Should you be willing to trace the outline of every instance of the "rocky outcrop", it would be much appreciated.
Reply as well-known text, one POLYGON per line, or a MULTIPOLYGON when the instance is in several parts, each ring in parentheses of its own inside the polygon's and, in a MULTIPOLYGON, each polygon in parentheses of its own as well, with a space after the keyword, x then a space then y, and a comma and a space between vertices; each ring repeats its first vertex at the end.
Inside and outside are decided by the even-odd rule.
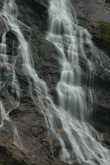
POLYGON ((74 0, 72 1, 74 5, 77 12, 78 19, 80 24, 85 27, 85 28, 89 30, 89 31, 92 35, 93 36, 93 40, 97 46, 103 49, 107 52, 109 51, 110 53, 110 47, 108 43, 109 37, 108 38, 105 36, 110 36, 109 31, 110 27, 109 25, 110 19, 109 14, 110 16, 110 3, 108 1, 100 0, 84 0, 86 1, 75 0, 74 2, 74 0))
MULTIPOLYGON (((57 159, 61 149, 55 138, 49 137, 44 115, 39 107, 40 107, 38 99, 37 101, 36 99, 38 107, 35 107, 34 103, 29 94, 27 89, 29 88, 26 77, 19 70, 17 74, 19 78, 19 82, 21 85, 21 93, 22 93, 20 106, 16 109, 14 109, 10 116, 14 124, 17 128, 20 137, 13 137, 14 132, 8 128, 11 123, 6 122, 5 127, 0 133, 0 165, 5 165, 8 159, 8 165, 18 164, 19 165, 55 165, 65 165, 57 159), (18 143, 13 143, 14 138, 16 139, 18 143), (52 151, 51 146, 54 146, 54 154, 52 151)), ((110 114, 110 91, 109 93, 110 85, 110 72, 109 74, 110 66, 109 67, 110 61, 109 55, 104 52, 105 50, 109 51, 108 47, 103 46, 103 42, 105 43, 101 37, 100 39, 101 26, 99 29, 99 22, 110 22, 110 6, 108 1, 98 0, 87 0, 83 1, 79 0, 71 0, 73 3, 78 15, 79 20, 79 24, 83 26, 89 30, 93 34, 93 39, 98 46, 104 50, 104 51, 94 48, 94 55, 92 60, 95 66, 94 78, 95 94, 95 106, 94 111, 93 118, 95 122, 95 127, 102 132, 104 132, 102 141, 104 141, 109 147, 109 137, 108 132, 110 132, 110 120, 109 122, 110 114)), ((27 24, 30 28, 30 35, 29 40, 31 47, 36 70, 37 70, 39 77, 45 80, 49 88, 49 92, 57 103, 56 97, 55 88, 60 76, 59 67, 56 49, 52 44, 45 40, 46 33, 48 28, 48 0, 16 0, 19 7, 19 20, 27 24)), ((2 1, 0 1, 0 8, 2 5, 2 1)))
MULTIPOLYGON (((94 44, 98 47, 94 47, 92 58, 92 61, 95 67, 94 76, 94 99, 95 105, 94 109, 93 118, 96 128, 101 131, 104 135, 109 133, 110 133, 110 121, 109 123, 110 115, 110 66, 110 55, 109 57, 110 51, 110 3, 109 1, 99 0, 88 0, 86 1, 74 0, 72 1, 77 12, 77 15, 79 20, 79 24, 88 29, 88 30, 92 35, 93 40, 94 44)), ((106 141, 109 147, 109 143, 109 135, 107 135, 106 138, 104 136, 103 141, 106 141)))
MULTIPOLYGON (((24 165, 64 165, 64 163, 59 160, 58 156, 61 149, 58 143, 52 137, 48 135, 48 131, 46 123, 45 117, 42 106, 36 98, 36 106, 31 98, 29 90, 29 86, 28 81, 22 71, 22 66, 17 65, 16 72, 20 87, 20 103, 19 107, 14 109, 10 114, 11 121, 4 121, 4 127, 0 129, 0 165, 15 165, 13 164, 24 165), (54 150, 50 148, 54 145, 54 150)), ((58 65, 57 59, 54 56, 56 50, 53 45, 47 42, 44 38, 47 27, 47 8, 38 3, 30 1, 17 1, 19 8, 19 20, 23 22, 30 27, 27 32, 25 29, 22 29, 25 37, 30 43, 32 50, 33 57, 35 64, 36 69, 40 77, 46 80, 50 90, 50 93, 53 93, 53 89, 55 85, 58 80, 58 76, 54 76, 59 74, 58 65), (47 54, 50 53, 51 59, 47 54), (46 66, 44 64, 46 60, 46 66), (27 35, 28 32, 28 37, 27 35)), ((0 2, 1 6, 2 6, 2 1, 0 2)))
MULTIPOLYGON (((92 62, 93 62, 95 68, 94 75, 94 96, 94 100, 95 104, 93 118, 95 122, 95 125, 98 130, 100 130, 105 133, 110 132, 110 125, 109 121, 110 115, 110 107, 109 103, 110 95, 109 88, 110 90, 110 60, 109 56, 110 50, 110 16, 110 5, 109 1, 99 0, 87 0, 83 1, 77 0, 71 0, 76 11, 77 11, 77 15, 79 22, 79 24, 87 29, 92 34, 92 38, 94 43, 97 47, 94 47, 92 58, 92 62)), ((59 69, 57 61, 56 62, 55 66, 57 66, 57 73, 54 74, 56 75, 52 75, 56 81, 57 82, 59 75, 58 69, 59 69)), ((56 70, 56 68, 52 68, 52 70, 56 70)), ((47 77, 45 78, 42 76, 47 81, 47 77)), ((39 0, 36 1, 40 3, 41 4, 39 0)), ((54 54, 54 58, 56 58, 55 56, 54 54)), ((50 84, 52 85, 52 81, 50 84)), ((51 45, 50 43, 47 44, 51 45)), ((41 68, 43 67, 42 65, 41 68)), ((106 140, 107 142, 107 137, 106 140)))

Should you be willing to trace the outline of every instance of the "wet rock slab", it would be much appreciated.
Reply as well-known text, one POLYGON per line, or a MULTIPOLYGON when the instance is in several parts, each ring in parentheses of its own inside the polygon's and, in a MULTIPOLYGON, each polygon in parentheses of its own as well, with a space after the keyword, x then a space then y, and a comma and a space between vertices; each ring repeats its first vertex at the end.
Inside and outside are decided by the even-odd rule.
MULTIPOLYGON (((21 103, 18 109, 13 110, 10 116, 13 121, 13 124, 17 127, 21 141, 23 145, 23 148, 14 144, 13 143, 13 130, 9 123, 5 122, 5 129, 0 130, 0 165, 14 165, 18 163, 18 165, 32 165, 67 165, 64 163, 59 161, 57 156, 55 161, 52 156, 51 149, 50 141, 48 138, 48 133, 43 114, 42 114, 40 109, 34 105, 30 97, 27 89, 28 87, 27 81, 21 73, 19 76, 19 81, 22 85, 22 95, 26 95, 21 97, 21 103), (8 159, 6 163, 3 162, 8 159)), ((55 95, 54 89, 59 79, 59 65, 57 59, 57 54, 56 50, 53 45, 45 40, 45 38, 48 27, 47 3, 46 1, 34 0, 30 2, 27 0, 22 1, 18 0, 17 1, 20 11, 19 19, 27 24, 31 28, 31 32, 30 43, 31 45, 36 69, 40 77, 46 81, 49 88, 51 94, 55 95)), ((109 104, 110 96, 109 90, 110 88, 110 75, 109 70, 110 58, 104 53, 97 51, 94 55, 93 61, 94 61, 96 67, 95 76, 95 88, 97 88, 95 91, 96 100, 95 113, 95 120, 97 121, 96 128, 104 133, 104 138, 102 141, 109 143, 109 138, 108 134, 105 134, 106 132, 109 133, 110 127, 109 119, 110 111, 110 102, 109 104), (101 60, 104 62, 102 66, 101 60)), ((92 0, 83 1, 79 0, 74 0, 76 11, 78 11, 78 15, 80 24, 87 28, 94 36, 98 36, 98 33, 96 29, 96 22, 100 20, 106 21, 110 22, 110 9, 108 4, 104 3, 104 1, 92 0)), ((57 146, 59 151, 60 146, 57 146)), ((0 6, 2 6, 2 0, 0 6)), ((77 165, 77 163, 72 164, 77 165)))

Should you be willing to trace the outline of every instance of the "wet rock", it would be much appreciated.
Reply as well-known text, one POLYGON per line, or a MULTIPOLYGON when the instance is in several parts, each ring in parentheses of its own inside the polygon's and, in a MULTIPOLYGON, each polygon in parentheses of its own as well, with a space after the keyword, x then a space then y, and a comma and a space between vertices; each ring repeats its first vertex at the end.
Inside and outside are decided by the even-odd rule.
POLYGON ((28 165, 23 161, 24 160, 20 161, 15 158, 14 159, 13 153, 4 147, 2 146, 0 146, 0 164, 3 165, 16 165, 14 164, 19 165, 28 165))
MULTIPOLYGON (((22 165, 22 161, 24 161, 24 164, 31 165, 66 165, 66 163, 59 161, 59 154, 61 149, 59 143, 52 137, 48 137, 48 132, 44 116, 42 112, 42 108, 40 109, 39 102, 40 101, 36 100, 38 106, 37 107, 33 104, 33 100, 30 98, 28 89, 29 87, 26 76, 22 72, 22 67, 21 70, 19 65, 17 70, 16 68, 16 73, 18 77, 19 85, 20 83, 21 97, 20 106, 13 110, 10 114, 10 116, 13 121, 14 126, 18 129, 19 136, 14 139, 14 134, 13 129, 9 129, 9 123, 5 123, 5 128, 8 128, 0 131, 0 163, 6 160, 10 157, 13 160, 7 161, 8 165, 12 165, 18 162, 22 165), (13 156, 7 156, 7 152, 12 154, 13 156), (21 139, 20 144, 18 139, 21 139), (52 151, 51 145, 54 149, 52 151)), ((30 37, 27 39, 30 43, 32 50, 33 57, 36 70, 41 78, 45 80, 49 89, 49 93, 56 99, 56 95, 55 88, 60 76, 60 67, 58 63, 58 54, 54 46, 45 39, 48 26, 48 16, 47 11, 48 7, 48 2, 45 0, 17 0, 18 5, 19 9, 19 20, 27 24, 30 28, 30 37)), ((95 94, 95 108, 94 115, 95 127, 100 131, 109 133, 110 127, 109 119, 110 113, 110 91, 109 93, 110 85, 110 72, 109 74, 110 66, 109 67, 110 61, 109 55, 105 54, 105 52, 95 48, 95 52, 92 60, 95 66, 94 76, 95 94)), ((98 44, 103 40, 100 37, 100 30, 97 26, 97 22, 101 21, 106 22, 110 22, 110 7, 109 5, 102 0, 87 0, 83 1, 79 0, 72 0, 75 8, 78 13, 79 23, 89 30, 93 35, 95 41, 99 47, 105 50, 105 46, 104 49, 101 43, 101 45, 98 44)), ((103 141, 108 144, 109 139, 107 134, 103 141)), ((0 8, 2 5, 2 1, 0 1, 0 8)), ((85 64, 84 63, 82 67, 83 69, 85 64)), ((73 164, 73 165, 77 164, 77 162, 73 164)))
MULTIPOLYGON (((104 38, 106 37, 101 37, 102 35, 107 33, 106 29, 105 31, 103 28, 104 26, 109 24, 110 20, 110 16, 109 18, 110 12, 110 5, 107 1, 101 0, 84 0, 86 1, 75 0, 74 2, 74 0, 72 1, 75 8, 76 9, 79 22, 79 24, 83 26, 84 27, 89 30, 89 31, 92 35, 93 36, 93 40, 97 46, 99 46, 102 50, 103 48, 106 52, 110 52, 110 48, 108 43, 104 41, 105 40, 104 38), (102 29, 104 30, 102 31, 106 33, 102 33, 101 32, 102 29)), ((108 26, 107 27, 108 29, 108 26)), ((108 36, 109 38, 109 35, 108 36)))
MULTIPOLYGON (((92 55, 92 62, 94 66, 93 76, 93 80, 94 96, 94 100, 95 104, 94 109, 93 119, 95 123, 96 128, 102 132, 110 133, 110 121, 109 123, 110 115, 110 95, 109 91, 110 87, 110 55, 109 57, 110 49, 109 39, 110 35, 109 33, 110 27, 109 28, 110 20, 110 16, 109 18, 110 12, 110 6, 109 1, 97 0, 86 0, 88 1, 72 0, 73 4, 75 9, 76 9, 78 18, 79 20, 79 24, 88 29, 92 36, 94 44, 98 47, 94 47, 92 55)), ((86 80, 83 81, 87 81, 87 78, 85 75, 86 80)), ((81 62, 83 66, 82 67, 84 66, 82 62, 81 62)), ((83 74, 86 75, 86 73, 83 74)))
MULTIPOLYGON (((33 100, 30 96, 29 85, 28 80, 26 76, 23 72, 23 67, 21 61, 22 61, 18 56, 17 60, 18 62, 16 65, 16 73, 20 88, 20 105, 11 110, 11 112, 9 113, 11 120, 10 122, 4 121, 4 129, 0 129, 0 146, 2 146, 6 149, 8 153, 12 152, 13 156, 12 160, 13 159, 18 160, 21 164, 23 160, 24 164, 31 165, 64 165, 65 163, 60 161, 57 155, 53 157, 50 141, 51 135, 48 139, 48 131, 42 106, 36 97, 36 107, 33 100)), ((33 57, 36 69, 41 77, 45 80, 50 89, 50 93, 56 85, 58 79, 56 75, 59 73, 58 68, 58 63, 56 58, 54 46, 49 44, 44 38, 47 27, 47 10, 45 7, 38 3, 33 4, 32 1, 22 1, 18 0, 17 2, 19 7, 19 20, 23 22, 30 27, 30 32, 31 36, 28 37, 28 41, 31 45, 33 57), (49 67, 50 64, 53 63, 53 68, 49 67), (51 54, 48 57, 48 51, 51 54), (48 60, 51 59, 51 61, 48 60), (52 77, 52 79, 49 78, 52 77), (45 64, 46 61, 46 66, 45 64)), ((27 33, 25 29, 22 29, 24 35, 27 33)), ((8 165, 13 165, 12 162, 7 161, 8 165)), ((5 159, 3 156, 3 162, 5 159)), ((17 164, 17 162, 13 164, 17 164)), ((26 38, 27 40, 27 35, 26 38)))

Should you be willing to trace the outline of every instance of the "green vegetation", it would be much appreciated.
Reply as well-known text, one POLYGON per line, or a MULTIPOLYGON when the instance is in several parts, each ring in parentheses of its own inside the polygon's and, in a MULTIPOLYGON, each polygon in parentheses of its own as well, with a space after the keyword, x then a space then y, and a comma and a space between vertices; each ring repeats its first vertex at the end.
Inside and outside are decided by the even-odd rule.
POLYGON ((5 158, 7 159, 0 160, 0 165, 24 165, 24 163, 21 163, 14 159, 10 157, 11 158, 5 158))
MULTIPOLYGON (((97 23, 97 27, 99 31, 99 38, 106 43, 106 44, 110 44, 110 23, 108 22, 102 21, 98 21, 97 23)), ((109 46, 110 46, 110 45, 107 45, 109 46)))
POLYGON ((10 152, 5 148, 0 146, 0 165, 26 165, 24 162, 20 162, 14 158, 13 159, 13 154, 10 152))

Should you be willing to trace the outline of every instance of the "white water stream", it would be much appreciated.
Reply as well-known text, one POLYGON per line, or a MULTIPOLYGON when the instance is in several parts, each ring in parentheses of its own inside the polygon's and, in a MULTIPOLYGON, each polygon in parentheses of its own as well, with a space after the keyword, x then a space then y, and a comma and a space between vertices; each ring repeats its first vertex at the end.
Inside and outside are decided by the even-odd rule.
POLYGON ((85 60, 88 70, 88 74, 93 71, 94 67, 91 61, 87 58, 86 53, 84 47, 84 43, 88 43, 87 44, 91 50, 93 46, 90 34, 82 27, 78 26, 76 18, 75 13, 70 0, 51 0, 49 10, 49 29, 47 39, 54 44, 56 48, 59 55, 59 62, 61 65, 61 75, 60 80, 57 86, 57 90, 59 99, 59 103, 57 112, 60 120, 61 120, 63 129, 70 143, 71 147, 72 148, 68 148, 67 143, 65 140, 62 146, 68 155, 63 155, 64 160, 72 160, 75 158, 80 163, 95 165, 110 165, 110 152, 99 143, 96 139, 97 133, 88 122, 92 109, 93 103, 92 94, 92 90, 89 86, 86 91, 84 85, 81 80, 82 76, 82 69, 80 65, 80 58, 83 58, 85 60), (89 95, 89 101, 88 103, 87 96, 87 92, 89 95))
MULTIPOLYGON (((52 100, 48 93, 47 87, 44 81, 39 78, 32 64, 32 58, 31 53, 28 42, 26 41, 18 24, 17 20, 16 5, 14 1, 10 0, 6 0, 4 4, 3 10, 1 12, 1 16, 3 15, 12 31, 15 33, 19 43, 18 55, 22 57, 22 65, 24 74, 27 76, 30 84, 30 93, 35 104, 37 103, 35 99, 38 99, 40 104, 39 107, 44 115, 48 128, 53 134, 59 142, 61 146, 60 159, 71 164, 72 162, 76 161, 80 164, 89 165, 110 165, 110 157, 109 159, 110 152, 101 144, 96 140, 97 134, 96 132, 88 122, 89 116, 91 114, 92 110, 93 103, 92 98, 92 88, 85 89, 82 83, 82 69, 80 65, 80 60, 81 56, 85 61, 88 69, 88 73, 92 71, 94 67, 90 61, 86 56, 84 48, 84 41, 92 48, 91 37, 87 31, 81 27, 77 25, 77 21, 76 17, 72 11, 73 9, 71 4, 69 0, 50 0, 49 15, 49 29, 47 39, 54 44, 58 53, 59 57, 59 62, 61 66, 61 76, 56 89, 57 89, 59 101, 58 105, 55 105, 52 100), (87 99, 87 95, 89 95, 89 99, 87 99)), ((19 86, 16 76, 14 67, 16 60, 15 57, 12 64, 9 63, 8 57, 4 49, 1 49, 0 56, 0 65, 10 66, 10 70, 2 75, 3 78, 7 72, 7 76, 12 75, 10 80, 11 86, 14 90, 16 94, 17 98, 10 97, 10 101, 11 109, 7 109, 4 104, 2 100, 0 101, 1 119, 1 123, 0 127, 3 127, 5 120, 10 121, 9 115, 15 107, 19 106, 20 99, 19 86), (12 105, 12 99, 14 100, 12 105)), ((14 142, 17 146, 21 145, 20 138, 16 128, 14 127, 14 142)), ((2 92, 3 85, 6 83, 1 77, 0 82, 0 89, 2 92)), ((1 45, 5 45, 1 48, 5 48, 6 44, 5 41, 5 34, 1 45)))

